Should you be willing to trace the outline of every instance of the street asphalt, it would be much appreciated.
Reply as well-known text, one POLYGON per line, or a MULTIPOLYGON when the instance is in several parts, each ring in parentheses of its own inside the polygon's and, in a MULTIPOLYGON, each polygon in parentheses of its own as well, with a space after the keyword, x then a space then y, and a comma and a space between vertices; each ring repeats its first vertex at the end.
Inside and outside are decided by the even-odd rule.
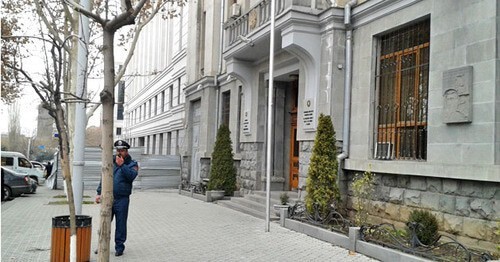
MULTIPOLYGON (((279 226, 278 222, 271 222, 270 232, 265 232, 265 221, 212 203, 208 203, 188 197, 179 195, 177 190, 146 190, 134 192, 131 196, 128 224, 128 234, 124 256, 114 257, 114 233, 112 233, 110 261, 376 261, 360 254, 350 255, 347 250, 279 226)), ((69 214, 67 205, 56 205, 48 203, 62 200, 53 196, 65 194, 62 190, 51 190, 41 185, 36 194, 23 196, 1 203, 1 261, 50 261, 52 217, 69 214)), ((91 261, 97 261, 97 256, 92 251, 98 247, 97 230, 99 219, 99 204, 84 204, 82 214, 92 216, 92 246, 91 261)), ((92 197, 83 200, 93 201, 95 195, 95 191, 85 191, 84 195, 92 197)))

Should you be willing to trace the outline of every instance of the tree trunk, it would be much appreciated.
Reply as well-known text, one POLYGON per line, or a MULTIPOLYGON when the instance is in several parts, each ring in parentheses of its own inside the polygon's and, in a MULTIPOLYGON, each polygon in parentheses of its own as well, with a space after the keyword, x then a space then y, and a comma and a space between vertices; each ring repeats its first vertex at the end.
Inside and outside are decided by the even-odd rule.
POLYGON ((72 262, 76 261, 77 247, 76 225, 76 221, 74 199, 72 185, 72 179, 71 175, 69 157, 70 153, 69 148, 69 141, 68 132, 65 125, 64 112, 62 108, 60 103, 56 105, 56 121, 58 122, 59 130, 61 153, 61 164, 63 175, 65 182, 67 190, 68 203, 70 216, 70 261, 72 262))
POLYGON ((114 109, 114 79, 115 75, 114 64, 114 31, 104 28, 103 37, 104 75, 104 87, 100 95, 102 106, 102 121, 101 125, 102 131, 102 173, 101 196, 101 218, 99 236, 99 240, 98 261, 109 261, 111 224, 111 215, 113 200, 113 123, 114 119, 113 115, 114 109))

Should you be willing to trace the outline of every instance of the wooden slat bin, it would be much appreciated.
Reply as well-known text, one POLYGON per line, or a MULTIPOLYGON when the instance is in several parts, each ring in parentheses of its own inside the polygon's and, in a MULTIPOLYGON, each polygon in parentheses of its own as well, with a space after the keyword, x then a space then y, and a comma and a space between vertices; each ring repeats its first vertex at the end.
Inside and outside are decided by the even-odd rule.
MULTIPOLYGON (((70 261, 70 220, 69 216, 58 216, 52 218, 51 254, 51 262, 63 262, 70 261)), ((90 216, 78 215, 76 217, 77 243, 77 262, 83 262, 90 261, 91 240, 92 228, 92 219, 90 216)))

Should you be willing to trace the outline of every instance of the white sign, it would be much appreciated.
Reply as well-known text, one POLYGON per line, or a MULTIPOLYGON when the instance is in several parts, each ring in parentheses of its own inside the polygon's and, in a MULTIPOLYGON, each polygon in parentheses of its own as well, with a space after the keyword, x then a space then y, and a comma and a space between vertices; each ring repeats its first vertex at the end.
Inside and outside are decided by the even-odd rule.
POLYGON ((315 131, 316 126, 315 121, 316 117, 315 116, 315 111, 314 100, 312 99, 305 99, 303 104, 304 104, 303 116, 302 118, 304 131, 310 131, 308 132, 315 131))

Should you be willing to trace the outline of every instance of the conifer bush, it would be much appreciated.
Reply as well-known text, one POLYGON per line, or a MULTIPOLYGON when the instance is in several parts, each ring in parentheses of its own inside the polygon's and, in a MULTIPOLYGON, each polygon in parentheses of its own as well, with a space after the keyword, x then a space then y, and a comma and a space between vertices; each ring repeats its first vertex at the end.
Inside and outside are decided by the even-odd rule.
POLYGON ((338 204, 340 197, 339 189, 336 182, 337 178, 337 172, 338 164, 336 156, 335 133, 330 116, 326 116, 321 113, 318 120, 318 125, 315 139, 312 151, 306 184, 307 195, 305 199, 306 208, 309 213, 312 213, 314 209, 314 205, 318 205, 319 210, 322 216, 328 214, 331 204, 338 204))
MULTIPOLYGON (((423 244, 428 245, 432 244, 439 239, 438 226, 438 222, 436 218, 433 214, 428 211, 424 210, 413 210, 409 216, 408 223, 415 222, 419 224, 416 231, 416 234, 419 240, 423 244)), ((407 230, 409 235, 411 235, 411 230, 408 226, 407 230)))
POLYGON ((229 129, 226 125, 221 125, 218 130, 214 149, 212 155, 210 173, 210 178, 207 186, 209 190, 224 190, 226 195, 232 195, 236 187, 236 170, 233 163, 232 140, 231 142, 229 129))

